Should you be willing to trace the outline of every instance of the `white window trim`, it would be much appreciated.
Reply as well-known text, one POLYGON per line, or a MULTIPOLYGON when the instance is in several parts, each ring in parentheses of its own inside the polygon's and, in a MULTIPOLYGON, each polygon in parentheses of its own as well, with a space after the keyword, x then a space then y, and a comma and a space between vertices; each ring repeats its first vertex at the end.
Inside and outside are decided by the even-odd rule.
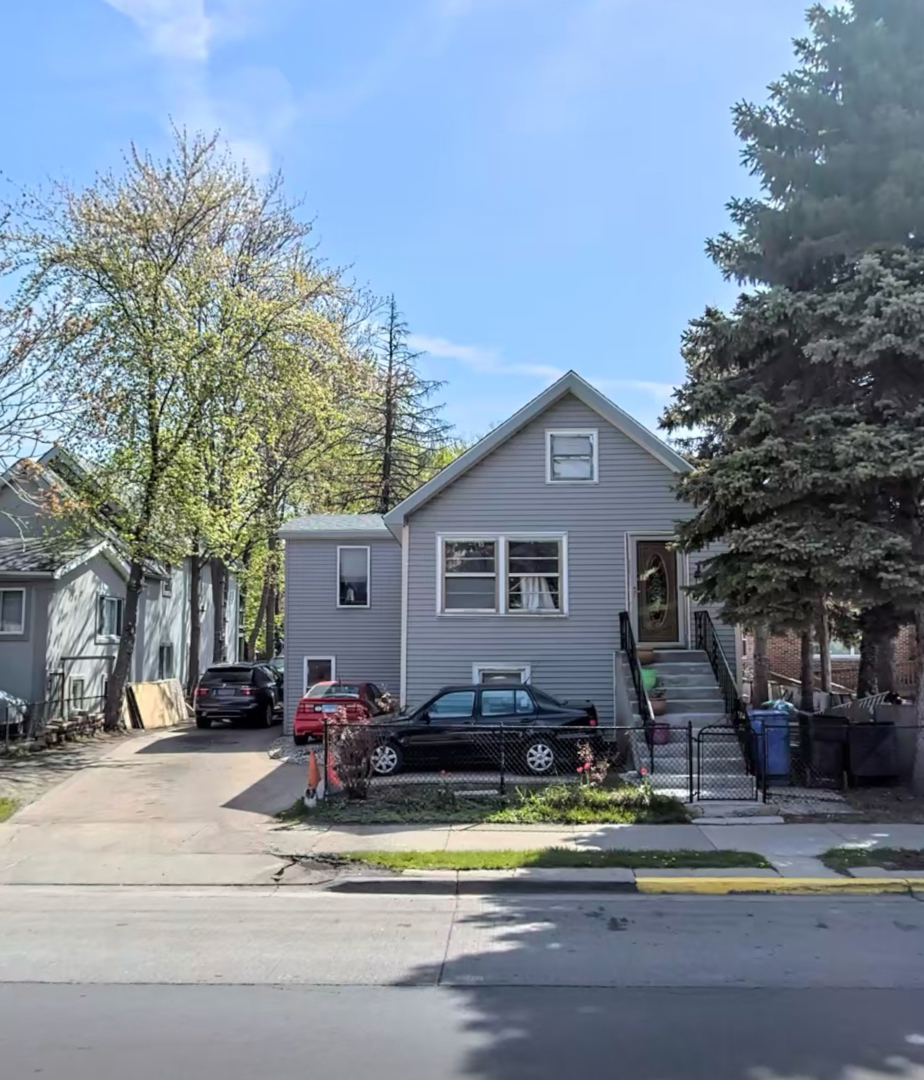
POLYGON ((11 592, 18 592, 21 597, 21 620, 18 629, 0 630, 0 636, 20 636, 25 633, 26 623, 26 589, 18 587, 4 587, 0 589, 0 594, 11 592))
POLYGON ((303 657, 303 686, 302 697, 306 693, 309 687, 308 680, 308 666, 311 661, 325 661, 329 663, 331 668, 331 681, 336 681, 336 660, 334 656, 307 655, 303 657))
POLYGON ((365 610, 371 607, 371 547, 367 545, 338 545, 337 550, 336 575, 336 605, 339 610, 365 610), (341 604, 340 599, 340 568, 341 552, 345 550, 362 550, 366 552, 366 569, 367 599, 365 604, 341 604))
MULTIPOLYGON (((501 539, 496 535, 454 535, 436 536, 437 548, 436 570, 437 574, 436 609, 438 615, 455 616, 493 616, 502 613, 503 599, 500 583, 502 572, 501 539), (495 571, 493 576, 495 583, 495 607, 480 609, 458 609, 446 610, 444 600, 445 564, 445 543, 495 543, 495 571)), ((493 575, 482 574, 478 577, 489 577, 493 575)))
POLYGON ((519 671, 523 685, 529 685, 531 681, 531 664, 514 663, 506 664, 495 662, 489 663, 473 663, 472 668, 472 680, 474 684, 481 684, 482 674, 494 672, 519 671))
POLYGON ((97 623, 97 628, 96 641, 106 643, 116 643, 120 641, 121 637, 121 632, 124 628, 124 620, 125 598, 113 595, 101 591, 97 593, 95 616, 97 623), (113 635, 100 632, 98 628, 101 606, 99 601, 103 599, 115 601, 121 603, 120 633, 113 635))
POLYGON ((587 485, 599 483, 599 429, 545 429, 545 448, 546 464, 545 483, 555 486, 572 484, 587 485), (589 479, 573 479, 552 478, 552 436, 579 437, 591 437, 593 453, 592 457, 593 477, 589 479))
POLYGON ((569 557, 567 532, 517 532, 489 535, 437 535, 436 540, 436 614, 441 617, 505 617, 519 619, 560 619, 569 616, 569 557), (508 544, 512 541, 557 541, 561 547, 560 590, 561 610, 550 612, 509 611, 507 607, 507 584, 508 544), (445 567, 444 547, 446 542, 462 542, 477 543, 494 542, 496 546, 496 561, 497 609, 463 609, 444 610, 444 589, 445 567))

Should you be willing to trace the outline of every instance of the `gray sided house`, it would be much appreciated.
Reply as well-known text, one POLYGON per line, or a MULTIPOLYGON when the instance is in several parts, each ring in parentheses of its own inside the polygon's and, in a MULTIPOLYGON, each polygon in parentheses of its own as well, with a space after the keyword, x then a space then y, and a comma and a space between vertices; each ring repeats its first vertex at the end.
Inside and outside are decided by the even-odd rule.
MULTIPOLYGON (((460 457, 383 518, 367 515, 306 518, 292 522, 280 533, 286 540, 287 723, 312 674, 385 683, 406 704, 416 705, 447 684, 517 677, 562 698, 592 698, 603 722, 632 722, 634 707, 627 693, 620 646, 619 612, 628 611, 637 642, 676 655, 694 648, 694 609, 683 588, 692 578, 697 560, 677 553, 670 543, 676 521, 692 512, 673 494, 677 475, 689 468, 683 458, 571 371, 460 457)), ((722 711, 712 673, 695 691, 704 702, 682 710, 704 722, 722 711)), ((716 622, 717 633, 733 670, 737 654, 735 629, 716 622)))
MULTIPOLYGON (((0 690, 30 702, 51 702, 53 713, 66 714, 84 702, 94 708, 103 694, 119 645, 129 568, 117 544, 102 531, 82 541, 62 543, 56 532, 61 523, 42 512, 44 491, 67 484, 54 470, 54 450, 39 462, 16 467, 0 480, 0 690)), ((188 560, 172 566, 150 565, 141 599, 131 680, 146 681, 175 677, 185 681, 188 661, 191 570, 188 560)), ((203 623, 199 670, 211 662, 213 642, 213 606, 208 572, 203 575, 199 603, 203 623)), ((230 581, 226 642, 230 658, 237 658, 238 593, 236 581, 230 581)))

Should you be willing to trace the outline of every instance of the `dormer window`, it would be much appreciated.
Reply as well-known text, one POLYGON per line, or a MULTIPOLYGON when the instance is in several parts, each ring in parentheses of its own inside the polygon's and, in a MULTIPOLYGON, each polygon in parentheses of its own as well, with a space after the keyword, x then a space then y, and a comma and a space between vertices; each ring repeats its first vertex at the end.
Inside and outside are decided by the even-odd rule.
POLYGON ((546 432, 546 479, 548 483, 596 483, 598 479, 598 431, 594 429, 583 430, 550 430, 546 432))

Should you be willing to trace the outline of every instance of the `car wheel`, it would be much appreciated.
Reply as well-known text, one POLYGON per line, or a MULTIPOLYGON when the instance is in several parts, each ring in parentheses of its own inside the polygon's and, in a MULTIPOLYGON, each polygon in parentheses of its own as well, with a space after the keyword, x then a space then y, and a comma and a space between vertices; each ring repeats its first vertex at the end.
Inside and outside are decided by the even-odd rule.
POLYGON ((555 748, 550 740, 541 737, 532 739, 526 746, 523 756, 526 769, 530 774, 539 776, 552 774, 556 771, 557 758, 555 748))
POLYGON ((296 746, 304 746, 308 744, 308 735, 293 735, 293 741, 296 746))
POLYGON ((196 725, 198 729, 210 729, 212 725, 212 721, 210 718, 201 716, 196 716, 196 725))
POLYGON ((267 729, 272 727, 274 722, 274 712, 271 704, 267 704, 263 710, 259 722, 260 726, 267 729))
POLYGON ((392 741, 378 745, 373 751, 370 760, 372 771, 374 775, 383 777, 397 774, 403 768, 403 754, 401 748, 392 741))

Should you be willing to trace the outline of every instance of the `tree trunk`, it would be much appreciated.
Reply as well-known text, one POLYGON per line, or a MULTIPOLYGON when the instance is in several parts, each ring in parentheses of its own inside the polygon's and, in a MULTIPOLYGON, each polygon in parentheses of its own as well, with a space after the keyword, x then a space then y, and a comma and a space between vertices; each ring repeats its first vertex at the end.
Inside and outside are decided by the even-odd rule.
POLYGON ((878 682, 877 678, 878 668, 879 642, 882 636, 868 627, 863 630, 861 638, 860 653, 857 682, 857 698, 861 699, 875 695, 878 691, 878 682))
POLYGON ((924 607, 919 607, 915 612, 915 625, 917 644, 917 681, 916 714, 917 729, 916 750, 913 779, 913 787, 916 794, 924 795, 924 607))
POLYGON ((104 728, 108 731, 116 731, 121 725, 121 708, 125 687, 130 678, 131 667, 136 637, 141 594, 144 586, 143 563, 139 560, 131 562, 124 607, 120 639, 115 666, 109 678, 107 697, 104 710, 104 728))
POLYGON ((264 646, 266 659, 272 659, 275 654, 276 622, 276 614, 277 596, 275 580, 270 581, 267 597, 265 623, 265 635, 264 646))
POLYGON ((754 628, 754 669, 752 691, 752 707, 759 707, 769 699, 769 662, 767 654, 768 634, 766 625, 760 624, 754 628))
POLYGON ((895 691, 896 682, 895 633, 886 631, 881 634, 877 641, 877 689, 879 693, 891 693, 895 691))
POLYGON ((195 542, 190 562, 189 627, 190 625, 187 671, 187 696, 192 699, 199 679, 199 670, 201 647, 201 581, 203 564, 198 541, 195 542))
POLYGON ((254 623, 246 642, 246 646, 249 658, 253 658, 256 654, 256 648, 265 615, 269 588, 269 566, 267 565, 261 590, 261 596, 254 623))
POLYGON ((801 712, 814 713, 814 645, 812 628, 809 624, 802 632, 800 638, 800 682, 801 686, 800 705, 801 712))
POLYGON ((817 624, 818 640, 818 648, 820 659, 820 688, 823 693, 830 694, 832 682, 830 652, 830 641, 829 618, 826 604, 823 600, 819 609, 817 624))
POLYGON ((213 557, 210 561, 210 567, 213 607, 213 650, 212 663, 223 663, 227 658, 227 645, 225 629, 226 625, 227 578, 226 568, 223 560, 218 557, 213 557))

